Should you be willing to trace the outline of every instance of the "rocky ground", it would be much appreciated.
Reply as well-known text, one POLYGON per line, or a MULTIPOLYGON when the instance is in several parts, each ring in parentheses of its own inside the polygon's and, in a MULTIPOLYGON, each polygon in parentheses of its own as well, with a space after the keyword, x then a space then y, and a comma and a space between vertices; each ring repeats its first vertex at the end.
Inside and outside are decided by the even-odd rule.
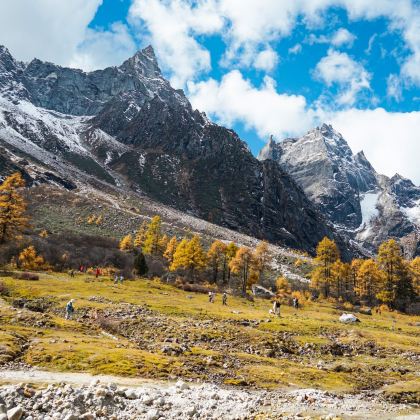
POLYGON ((7 380, 15 376, 19 379, 28 379, 32 385, 25 383, 0 386, 0 420, 41 419, 64 419, 68 420, 87 419, 146 419, 150 420, 177 419, 377 419, 420 419, 420 410, 406 404, 390 404, 374 394, 342 395, 311 389, 303 389, 291 391, 262 391, 227 388, 205 383, 188 383, 181 380, 170 383, 128 381, 129 387, 121 385, 122 378, 101 377, 102 381, 83 374, 58 374, 33 370, 21 371, 0 371, 0 380, 7 380), (39 382, 53 382, 46 386, 40 386, 39 382))
POLYGON ((252 301, 229 295, 228 306, 223 306, 219 295, 214 304, 210 304, 205 294, 184 291, 156 280, 141 279, 118 285, 109 280, 92 280, 89 276, 79 275, 74 278, 62 273, 40 273, 37 282, 8 276, 1 279, 8 293, 0 299, 0 399, 0 420, 101 418, 130 419, 242 419, 310 418, 372 419, 419 418, 419 385, 418 318, 397 313, 377 315, 358 314, 361 320, 356 326, 338 322, 341 310, 332 305, 306 302, 298 312, 284 304, 281 318, 271 317, 268 312, 269 302, 259 298, 252 301), (76 313, 72 320, 63 320, 64 306, 70 297, 76 298, 76 313))

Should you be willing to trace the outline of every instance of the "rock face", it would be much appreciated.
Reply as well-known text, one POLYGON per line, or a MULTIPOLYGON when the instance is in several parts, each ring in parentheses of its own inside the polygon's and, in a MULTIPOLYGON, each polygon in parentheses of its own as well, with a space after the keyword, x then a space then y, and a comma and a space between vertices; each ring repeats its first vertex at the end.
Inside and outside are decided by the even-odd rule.
POLYGON ((333 230, 294 180, 276 162, 256 160, 236 133, 209 121, 205 115, 193 109, 182 91, 173 89, 161 74, 152 47, 142 50, 119 66, 87 73, 80 70, 65 68, 35 59, 28 64, 15 61, 6 48, 0 46, 0 144, 9 154, 9 168, 27 158, 29 165, 39 176, 47 172, 66 183, 89 183, 93 179, 142 192, 157 200, 209 221, 268 240, 311 251, 324 235, 334 236, 333 230))
POLYGON ((400 238, 407 253, 411 255, 418 253, 420 224, 420 189, 409 180, 397 175, 391 178, 378 174, 366 158, 363 152, 353 154, 345 139, 329 125, 324 124, 300 138, 286 139, 278 144, 271 138, 258 156, 261 161, 272 160, 277 162, 304 190, 308 197, 340 231, 345 233, 349 238, 357 240, 360 245, 373 251, 383 241, 391 237, 400 238))

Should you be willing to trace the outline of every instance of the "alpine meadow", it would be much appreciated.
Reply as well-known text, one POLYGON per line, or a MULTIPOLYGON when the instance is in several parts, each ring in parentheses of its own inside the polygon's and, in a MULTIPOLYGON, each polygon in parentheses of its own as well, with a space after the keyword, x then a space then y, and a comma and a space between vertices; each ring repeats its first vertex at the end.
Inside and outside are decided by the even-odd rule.
POLYGON ((413 420, 420 418, 420 174, 419 166, 420 6, 416 0, 326 1, 252 0, 5 0, 0 3, 0 420, 193 419, 413 420))

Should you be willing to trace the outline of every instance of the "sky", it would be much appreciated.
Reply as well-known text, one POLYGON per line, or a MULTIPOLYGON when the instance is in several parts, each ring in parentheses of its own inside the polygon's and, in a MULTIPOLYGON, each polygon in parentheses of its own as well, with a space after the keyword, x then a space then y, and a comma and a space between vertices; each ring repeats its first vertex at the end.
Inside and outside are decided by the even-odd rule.
POLYGON ((6 46, 18 60, 28 61, 35 57, 65 66, 80 68, 87 71, 120 64, 138 50, 150 44, 154 47, 162 71, 174 87, 183 89, 195 108, 205 112, 211 120, 234 129, 256 155, 271 134, 278 142, 287 137, 298 137, 324 122, 329 123, 345 137, 354 153, 362 150, 378 172, 391 176, 398 173, 420 183, 420 0, 98 0, 1 0, 0 5, 0 43, 6 46))

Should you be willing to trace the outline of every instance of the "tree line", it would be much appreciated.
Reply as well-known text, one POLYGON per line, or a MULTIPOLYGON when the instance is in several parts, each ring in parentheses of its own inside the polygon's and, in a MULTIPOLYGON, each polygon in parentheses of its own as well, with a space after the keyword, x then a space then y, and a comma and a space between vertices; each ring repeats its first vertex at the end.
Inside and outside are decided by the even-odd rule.
POLYGON ((162 222, 160 217, 156 214, 148 224, 146 221, 141 224, 135 235, 130 234, 123 237, 120 242, 120 249, 129 252, 133 252, 136 256, 136 267, 140 275, 146 274, 143 254, 163 259, 168 271, 181 274, 191 281, 195 281, 199 272, 206 271, 210 273, 210 282, 225 284, 231 280, 231 276, 234 275, 241 280, 241 293, 246 293, 247 288, 254 284, 262 281, 264 274, 269 267, 272 258, 267 242, 261 241, 254 250, 245 246, 239 246, 232 242, 228 243, 218 240, 213 241, 206 250, 199 235, 194 235, 190 238, 186 237, 180 238, 174 236, 170 238, 162 232, 162 222))
POLYGON ((409 261, 404 258, 401 247, 393 238, 381 244, 375 257, 367 259, 353 259, 350 263, 346 263, 341 260, 338 248, 334 241, 325 237, 318 245, 316 250, 315 267, 311 274, 311 286, 325 297, 339 298, 349 302, 362 301, 369 305, 386 304, 391 308, 404 310, 420 293, 420 256, 409 261))

